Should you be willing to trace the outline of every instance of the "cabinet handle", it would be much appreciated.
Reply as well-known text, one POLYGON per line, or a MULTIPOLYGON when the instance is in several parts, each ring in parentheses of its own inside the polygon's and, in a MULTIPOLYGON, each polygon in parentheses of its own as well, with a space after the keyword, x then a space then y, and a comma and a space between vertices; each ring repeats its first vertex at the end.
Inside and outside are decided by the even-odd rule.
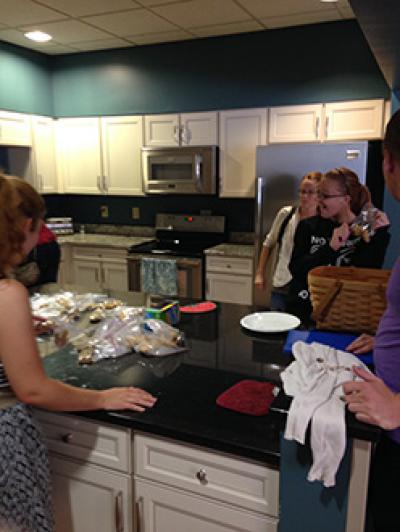
POLYGON ((135 505, 136 506, 135 511, 136 532, 141 532, 142 530, 142 518, 143 514, 142 510, 143 502, 143 497, 139 497, 135 505))
POLYGON ((100 174, 98 177, 97 175, 97 188, 101 191, 102 191, 101 178, 100 174))
POLYGON ((326 139, 328 138, 329 124, 329 116, 327 116, 326 119, 326 130, 325 135, 326 133, 326 139))
POLYGON ((102 180, 103 192, 107 192, 108 190, 108 183, 107 178, 104 174, 102 177, 102 180))
POLYGON ((176 126, 175 124, 174 129, 174 135, 173 133, 174 139, 177 143, 178 144, 180 144, 180 137, 179 139, 180 134, 180 130, 179 126, 176 126))
POLYGON ((122 493, 120 490, 115 497, 115 528, 116 532, 123 532, 124 528, 123 509, 123 504, 122 493))
POLYGON ((73 434, 71 433, 61 434, 61 440, 65 443, 69 443, 71 442, 73 438, 73 434))
POLYGON ((319 137, 319 133, 320 121, 320 117, 316 117, 316 127, 315 129, 316 139, 320 138, 319 137))
POLYGON ((201 468, 196 474, 196 478, 203 484, 207 484, 208 483, 207 474, 205 469, 201 468))

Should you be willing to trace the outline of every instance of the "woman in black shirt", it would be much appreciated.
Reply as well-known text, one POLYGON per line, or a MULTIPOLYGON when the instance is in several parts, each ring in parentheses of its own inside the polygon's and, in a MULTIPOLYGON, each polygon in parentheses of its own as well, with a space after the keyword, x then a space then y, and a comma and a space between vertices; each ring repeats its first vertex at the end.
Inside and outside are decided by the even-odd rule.
POLYGON ((376 210, 373 225, 374 232, 367 241, 359 235, 355 235, 351 229, 351 224, 360 213, 363 208, 371 204, 371 200, 369 190, 359 182, 358 176, 349 169, 342 167, 330 171, 325 174, 319 185, 318 195, 319 199, 319 215, 301 221, 297 228, 294 239, 294 246, 289 268, 292 275, 289 296, 288 311, 294 313, 306 324, 310 323, 310 317, 312 310, 308 288, 307 275, 312 268, 323 265, 348 266, 378 268, 382 266, 386 250, 390 237, 388 230, 389 226, 389 221, 385 213, 376 210))

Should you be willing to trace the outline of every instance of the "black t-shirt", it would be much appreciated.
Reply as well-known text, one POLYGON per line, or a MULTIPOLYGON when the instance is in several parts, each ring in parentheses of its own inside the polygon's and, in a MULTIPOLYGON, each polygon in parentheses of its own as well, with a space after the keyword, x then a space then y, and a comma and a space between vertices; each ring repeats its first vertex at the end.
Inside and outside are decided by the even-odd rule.
POLYGON ((289 267, 292 277, 288 299, 288 311, 294 313, 305 323, 309 323, 312 310, 308 288, 307 275, 312 268, 323 265, 364 267, 369 268, 381 268, 384 260, 385 254, 390 238, 388 227, 378 229, 367 244, 361 237, 352 235, 338 251, 334 251, 329 245, 334 229, 341 224, 337 223, 319 216, 315 216, 300 221, 296 230, 292 255, 289 267))

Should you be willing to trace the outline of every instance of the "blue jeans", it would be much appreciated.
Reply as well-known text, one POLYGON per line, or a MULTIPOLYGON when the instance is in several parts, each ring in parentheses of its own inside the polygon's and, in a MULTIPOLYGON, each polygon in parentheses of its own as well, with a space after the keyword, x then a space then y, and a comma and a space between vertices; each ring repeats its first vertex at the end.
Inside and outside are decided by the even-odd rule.
POLYGON ((270 306, 271 310, 278 311, 284 311, 286 310, 287 300, 287 294, 285 294, 281 292, 276 292, 272 289, 270 301, 270 306))

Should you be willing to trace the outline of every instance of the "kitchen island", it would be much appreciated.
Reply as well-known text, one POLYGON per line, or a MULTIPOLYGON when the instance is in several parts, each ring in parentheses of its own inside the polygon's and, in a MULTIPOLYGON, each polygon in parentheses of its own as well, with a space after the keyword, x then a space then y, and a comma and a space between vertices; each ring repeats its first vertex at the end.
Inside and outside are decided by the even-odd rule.
MULTIPOLYGON (((145 515, 141 530, 185 532, 189 530, 232 530, 235 523, 243 521, 238 530, 301 531, 293 528, 294 509, 308 517, 306 532, 320 531, 320 519, 327 520, 323 531, 360 531, 359 515, 366 493, 362 494, 356 526, 348 522, 355 518, 353 505, 346 505, 352 490, 350 476, 355 477, 355 459, 359 460, 353 450, 360 444, 364 459, 357 463, 358 474, 368 479, 368 471, 363 470, 368 461, 371 442, 378 438, 379 432, 348 417, 349 448, 335 489, 326 490, 305 480, 310 457, 301 456, 295 465, 299 446, 281 439, 282 424, 289 399, 282 395, 275 400, 267 416, 256 417, 237 413, 217 406, 215 401, 219 394, 242 379, 268 380, 280 384, 279 373, 292 359, 282 351, 287 334, 263 335, 249 333, 239 325, 240 318, 254 310, 250 306, 219 304, 215 311, 197 314, 182 314, 179 328, 185 332, 189 350, 185 353, 157 359, 136 354, 129 354, 118 359, 99 362, 90 366, 78 366, 78 354, 70 344, 55 352, 50 340, 39 342, 48 375, 73 385, 97 389, 113 386, 140 386, 158 397, 157 405, 142 414, 131 412, 90 412, 71 415, 44 415, 47 435, 53 421, 59 427, 50 437, 49 445, 59 473, 64 471, 58 455, 70 446, 74 427, 86 422, 99 427, 115 427, 128 437, 134 449, 132 463, 124 473, 128 475, 125 506, 130 495, 130 474, 134 477, 135 505, 125 519, 129 526, 132 516, 145 515), (181 504, 190 504, 190 517, 184 517, 174 509, 169 516, 160 510, 163 517, 158 527, 153 519, 164 503, 154 501, 148 491, 149 484, 161 498, 159 490, 167 485, 176 492, 177 500, 190 492, 196 499, 181 504), (159 444, 167 455, 160 454, 148 468, 152 472, 148 478, 143 462, 159 444), (201 457, 189 482, 182 470, 197 457, 201 457), (154 472, 165 462, 172 463, 169 475, 154 472), (202 509, 203 521, 196 512, 204 503, 208 510, 202 509), (310 520, 308 505, 313 505, 314 518, 310 520), (217 513, 225 507, 226 522, 217 513), (280 515, 278 510, 277 493, 280 492, 280 515), (217 521, 220 528, 213 528, 211 522, 217 521), (204 476, 209 468, 210 482, 204 476), (225 478, 223 483, 218 482, 216 478, 225 478), (64 422, 66 430, 59 430, 64 422), (260 484, 260 475, 266 478, 260 484)), ((113 297, 117 297, 134 306, 147 306, 149 302, 145 294, 108 292, 113 297)), ((90 446, 86 443, 85 455, 91 456, 90 446)), ((64 489, 70 489, 68 483, 57 484, 64 489)), ((96 440, 89 438, 94 447, 96 440)))

